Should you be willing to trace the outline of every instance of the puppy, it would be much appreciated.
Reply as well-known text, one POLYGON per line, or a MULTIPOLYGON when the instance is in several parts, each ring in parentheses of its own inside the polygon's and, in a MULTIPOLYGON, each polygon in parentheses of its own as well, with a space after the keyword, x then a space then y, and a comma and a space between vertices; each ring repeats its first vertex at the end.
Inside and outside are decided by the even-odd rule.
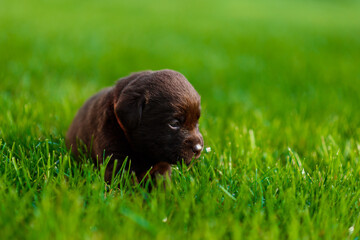
POLYGON ((79 156, 79 150, 88 152, 95 163, 102 163, 106 157, 110 157, 110 161, 107 166, 105 174, 105 181, 110 182, 113 172, 117 173, 127 156, 131 161, 130 168, 134 172, 140 182, 149 170, 151 178, 156 175, 171 176, 171 165, 183 160, 188 165, 193 158, 198 158, 203 148, 203 139, 198 127, 198 121, 200 117, 200 96, 193 87, 183 75, 173 70, 161 70, 159 71, 146 71, 135 73, 121 79, 112 87, 104 89, 92 97, 80 108, 67 132, 66 139, 66 145, 75 155, 79 156), (117 159, 117 166, 113 165, 117 159))

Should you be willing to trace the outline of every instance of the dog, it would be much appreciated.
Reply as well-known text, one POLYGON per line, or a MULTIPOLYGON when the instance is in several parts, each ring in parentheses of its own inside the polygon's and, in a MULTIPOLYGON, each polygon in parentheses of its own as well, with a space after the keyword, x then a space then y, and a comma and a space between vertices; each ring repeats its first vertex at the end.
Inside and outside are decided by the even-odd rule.
POLYGON ((172 165, 182 160, 189 165, 193 158, 198 159, 204 146, 203 137, 199 130, 198 121, 201 113, 200 96, 191 84, 181 73, 171 70, 161 70, 159 71, 144 71, 132 74, 117 81, 115 86, 104 89, 86 101, 77 113, 67 132, 65 141, 67 146, 78 159, 81 152, 88 152, 95 164, 101 164, 108 156, 110 159, 105 171, 105 182, 111 182, 112 175, 118 172, 127 157, 130 161, 130 170, 134 172, 139 182, 149 173, 151 178, 159 175, 170 178, 172 165))

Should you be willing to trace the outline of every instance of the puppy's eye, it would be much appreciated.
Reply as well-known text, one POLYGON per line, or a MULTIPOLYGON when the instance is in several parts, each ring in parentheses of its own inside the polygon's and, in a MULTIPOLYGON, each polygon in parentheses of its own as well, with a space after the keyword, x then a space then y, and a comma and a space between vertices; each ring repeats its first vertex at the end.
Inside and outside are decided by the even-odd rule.
POLYGON ((171 120, 169 124, 168 124, 171 129, 176 130, 180 129, 180 123, 177 119, 173 119, 172 122, 171 120))

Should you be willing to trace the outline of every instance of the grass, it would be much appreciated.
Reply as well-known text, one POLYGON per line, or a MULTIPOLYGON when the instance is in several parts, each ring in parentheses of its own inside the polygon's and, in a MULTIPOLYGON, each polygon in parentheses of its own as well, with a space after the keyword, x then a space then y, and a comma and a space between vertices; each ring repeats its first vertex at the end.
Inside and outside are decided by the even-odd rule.
POLYGON ((360 3, 356 1, 203 1, 151 2, 145 1, 121 2, 109 0, 103 1, 16 1, 0 0, 0 239, 252 239, 358 239, 360 235, 360 162, 360 13, 360 3), (206 147, 212 150, 203 153, 200 160, 189 169, 183 166, 175 167, 170 185, 166 190, 156 189, 150 193, 131 183, 132 175, 124 171, 116 177, 118 185, 106 186, 103 181, 103 170, 95 171, 89 161, 80 168, 70 156, 64 145, 64 135, 77 110, 87 98, 102 88, 113 84, 116 79, 138 70, 171 68, 180 71, 191 81, 202 97, 202 116, 200 124, 206 147))

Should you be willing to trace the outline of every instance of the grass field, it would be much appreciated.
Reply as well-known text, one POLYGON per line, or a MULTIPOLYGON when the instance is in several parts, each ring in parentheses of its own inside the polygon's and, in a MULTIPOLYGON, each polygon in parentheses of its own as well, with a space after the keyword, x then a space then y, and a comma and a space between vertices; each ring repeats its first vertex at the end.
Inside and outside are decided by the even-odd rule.
POLYGON ((0 0, 0 239, 359 239, 360 227, 360 2, 356 1, 159 1, 74 1, 0 0), (87 98, 102 88, 113 84, 118 78, 139 70, 164 68, 176 69, 186 76, 202 96, 202 114, 200 125, 208 151, 189 169, 183 166, 175 167, 170 185, 166 190, 156 189, 150 193, 131 183, 131 175, 125 172, 117 176, 117 183, 106 187, 103 181, 103 169, 95 171, 89 162, 80 168, 70 156, 64 145, 65 132, 77 110, 87 98))

